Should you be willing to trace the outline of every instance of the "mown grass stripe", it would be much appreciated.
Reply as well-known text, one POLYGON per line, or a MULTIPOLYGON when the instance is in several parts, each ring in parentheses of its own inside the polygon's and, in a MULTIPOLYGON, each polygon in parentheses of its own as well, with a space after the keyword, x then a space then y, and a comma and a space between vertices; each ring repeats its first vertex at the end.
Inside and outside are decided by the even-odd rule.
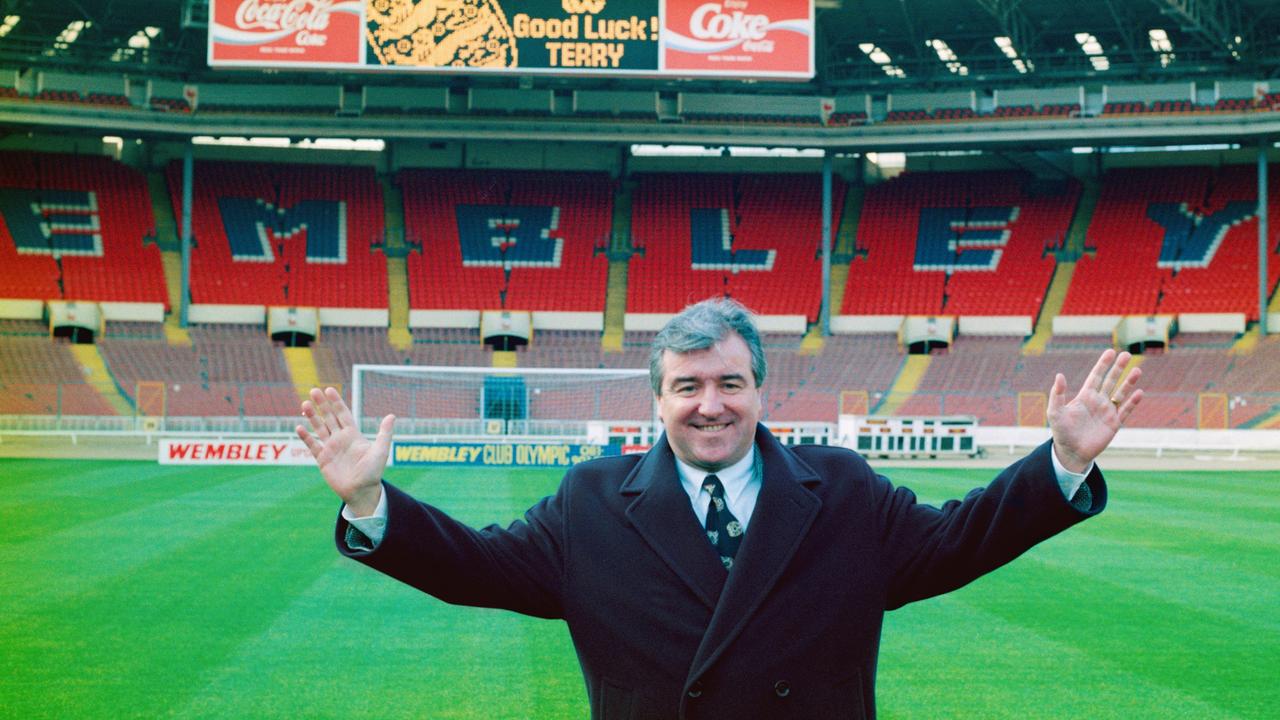
POLYGON ((1159 592, 1139 592, 1111 581, 1104 574, 1080 572, 1047 563, 1035 552, 1013 565, 992 575, 960 598, 1015 624, 1024 624, 1055 641, 1075 645, 1088 655, 1159 684, 1196 697, 1209 704, 1246 717, 1255 717, 1276 698, 1274 669, 1280 666, 1280 644, 1277 635, 1254 623, 1240 622, 1157 597, 1159 592), (1028 587, 1055 589, 1029 595, 1023 590, 1028 587))
MULTIPOLYGON (((132 487, 122 490, 118 503, 127 510, 30 540, 0 545, 0 565, 22 582, 0 583, 0 607, 10 606, 13 610, 0 616, 0 632, 12 625, 23 625, 49 608, 89 592, 100 583, 134 572, 139 566, 203 538, 238 520, 242 515, 273 505, 317 486, 313 480, 302 480, 261 468, 235 468, 213 473, 194 473, 188 481, 189 491, 152 504, 135 505, 132 487)), ((138 494, 146 494, 147 477, 133 474, 138 494)))
POLYGON ((1139 717, 1228 719, 1232 714, 1174 688, 1165 687, 1129 671, 1126 667, 1100 661, 1083 651, 1078 643, 1091 633, 1087 624, 1077 624, 1074 637, 1063 641, 1044 636, 1036 623, 1012 622, 964 599, 965 591, 911 605, 887 615, 881 654, 877 694, 881 718, 888 720, 909 720, 945 717, 1021 720, 1028 718, 1089 718, 1093 720, 1128 720, 1139 717))
MULTIPOLYGON (((31 717, 584 717, 587 699, 564 625, 491 611, 449 606, 333 554, 331 528, 338 503, 310 469, 191 468, 162 482, 189 483, 193 490, 138 509, 127 489, 159 467, 150 464, 26 463, 42 476, 14 485, 32 488, 55 476, 43 507, 90 497, 128 509, 0 548, 0 715, 31 717)), ((1280 701, 1272 681, 1280 640, 1264 617, 1275 617, 1266 582, 1274 582, 1274 521, 1229 513, 1245 497, 1269 506, 1280 493, 1264 474, 1227 478, 1223 492, 1212 473, 1107 473, 1114 497, 1107 513, 1031 551, 1028 557, 958 592, 890 614, 882 656, 882 717, 1265 717, 1280 701), (1226 512, 1189 507, 1179 488, 1200 488, 1226 512), (1062 679, 1060 655, 1072 672, 1062 679)), ((472 525, 507 524, 559 483, 560 471, 390 470, 388 478, 472 525)), ((894 468, 891 477, 935 504, 988 482, 995 472, 894 468)))
POLYGON ((1037 549, 1037 557, 1042 561, 1069 571, 1104 577, 1109 582, 1137 593, 1146 593, 1159 600, 1183 605, 1195 611, 1217 614, 1225 620, 1251 624, 1280 633, 1280 616, 1256 612, 1280 597, 1280 579, 1240 568, 1228 556, 1202 556, 1174 553, 1104 537, 1088 536, 1080 533, 1071 537, 1071 543, 1050 541, 1037 549), (1205 578, 1214 578, 1215 582, 1204 582, 1205 578))
POLYGON ((187 493, 232 481, 237 476, 231 473, 203 474, 193 478, 187 468, 130 462, 98 467, 81 461, 72 471, 59 479, 36 484, 28 483, 10 491, 11 501, 0 508, 0 522, 7 528, 6 539, 10 545, 31 541, 43 543, 59 532, 90 523, 99 522, 175 498, 187 493))
POLYGON ((1185 473, 1169 476, 1156 473, 1144 475, 1123 474, 1113 486, 1124 495, 1134 494, 1144 499, 1176 500, 1183 497, 1194 504, 1201 502, 1206 495, 1214 497, 1219 505, 1231 507, 1280 506, 1280 497, 1276 494, 1277 475, 1273 472, 1252 471, 1232 473, 1228 476, 1212 473, 1185 473))
MULTIPOLYGON (((309 583, 317 572, 333 560, 310 528, 300 528, 288 521, 291 514, 324 498, 314 485, 294 496, 258 504, 253 512, 241 512, 234 502, 227 509, 236 522, 205 526, 205 532, 160 554, 147 552, 148 559, 123 576, 104 579, 70 601, 46 607, 42 617, 0 630, 5 674, 21 675, 27 681, 6 698, 7 709, 22 717, 56 716, 157 717, 168 714, 204 672, 218 665, 245 635, 254 635, 292 597, 295 587, 309 583)), ((143 550, 192 520, 190 516, 173 516, 168 522, 133 527, 134 548, 143 550)))
POLYGON ((1267 488, 1274 488, 1276 475, 1273 471, 1241 469, 1223 470, 1220 464, 1216 469, 1167 471, 1160 469, 1158 461, 1152 464, 1152 469, 1144 471, 1125 470, 1107 471, 1104 458, 1099 464, 1108 480, 1115 477, 1117 482, 1124 484, 1132 483, 1139 486, 1150 485, 1156 487, 1184 487, 1189 488, 1212 487, 1221 493, 1251 495, 1260 492, 1267 496, 1275 497, 1267 488))
POLYGON ((1245 497, 1235 493, 1223 493, 1206 484, 1187 484, 1183 486, 1154 488, 1135 484, 1108 484, 1111 501, 1144 509, 1157 509, 1163 512, 1176 512, 1188 518, 1202 518, 1211 519, 1230 514, 1231 518, 1248 523, 1275 524, 1280 517, 1280 497, 1270 497, 1263 495, 1245 497))

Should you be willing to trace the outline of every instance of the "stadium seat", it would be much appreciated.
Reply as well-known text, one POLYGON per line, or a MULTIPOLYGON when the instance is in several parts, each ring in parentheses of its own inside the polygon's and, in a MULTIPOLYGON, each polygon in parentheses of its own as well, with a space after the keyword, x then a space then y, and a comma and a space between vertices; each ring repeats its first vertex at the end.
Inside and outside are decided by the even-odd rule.
MULTIPOLYGON (((388 304, 386 260, 380 248, 384 241, 384 213, 381 193, 372 167, 361 167, 198 161, 192 215, 194 243, 192 254, 191 296, 194 303, 317 307, 386 308, 388 304)), ((175 161, 168 166, 169 185, 176 214, 181 214, 181 164, 175 161)))
POLYGON ((1054 257, 1045 250, 1059 243, 1066 233, 1080 189, 1072 182, 1058 195, 1029 194, 1025 190, 1031 178, 1025 173, 996 171, 973 173, 909 173, 867 190, 860 221, 858 244, 867 254, 851 261, 841 315, 915 315, 1037 316, 1054 269, 1054 257))
MULTIPOLYGON (((810 322, 816 319, 821 300, 821 179, 816 175, 714 174, 638 174, 632 213, 632 239, 641 252, 630 259, 627 311, 641 313, 674 313, 690 302, 718 295, 733 296, 759 313, 770 315, 804 315, 810 322)), ((832 190, 833 234, 839 223, 844 195, 843 183, 836 177, 832 190)))
POLYGON ((53 299, 169 304, 158 246, 144 242, 156 232, 154 218, 143 174, 106 157, 26 152, 0 152, 0 209, 6 221, 0 225, 0 298, 53 299))
MULTIPOLYGON (((1256 170, 1249 166, 1155 168, 1118 168, 1106 174, 1085 243, 1097 253, 1079 260, 1062 312, 1068 315, 1101 315, 1169 313, 1244 313, 1249 320, 1257 320, 1258 294, 1257 222, 1252 210, 1256 203, 1256 170)), ((1269 265, 1269 288, 1273 290, 1280 279, 1280 255, 1273 246, 1269 265)), ((1280 211, 1280 201, 1271 197, 1270 212, 1280 211)), ((1270 182, 1280 178, 1273 170, 1270 182)))
POLYGON ((568 173, 527 171, 405 170, 396 175, 404 196, 407 238, 415 251, 408 256, 410 307, 417 309, 445 309, 603 312, 608 269, 606 255, 612 219, 613 182, 605 173, 568 173))

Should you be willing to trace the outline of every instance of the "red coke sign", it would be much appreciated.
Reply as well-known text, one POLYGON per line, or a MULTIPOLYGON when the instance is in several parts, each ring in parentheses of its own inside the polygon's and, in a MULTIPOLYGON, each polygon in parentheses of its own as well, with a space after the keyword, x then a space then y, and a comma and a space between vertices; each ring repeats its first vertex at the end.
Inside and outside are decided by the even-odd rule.
POLYGON ((364 0, 210 0, 209 61, 210 66, 260 66, 265 64, 304 67, 344 67, 363 64, 365 47, 362 30, 364 22, 364 0))
POLYGON ((660 43, 660 69, 665 72, 693 75, 811 78, 814 73, 813 48, 814 28, 812 0, 667 0, 664 5, 660 43))

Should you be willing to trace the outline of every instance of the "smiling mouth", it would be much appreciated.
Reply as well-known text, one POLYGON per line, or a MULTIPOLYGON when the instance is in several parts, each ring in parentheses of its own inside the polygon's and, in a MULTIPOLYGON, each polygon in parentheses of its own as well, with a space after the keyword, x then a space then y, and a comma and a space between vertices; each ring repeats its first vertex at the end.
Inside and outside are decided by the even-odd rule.
POLYGON ((728 427, 729 423, 722 423, 718 424, 697 426, 695 427, 701 432, 706 432, 710 433, 714 432, 718 432, 728 427))

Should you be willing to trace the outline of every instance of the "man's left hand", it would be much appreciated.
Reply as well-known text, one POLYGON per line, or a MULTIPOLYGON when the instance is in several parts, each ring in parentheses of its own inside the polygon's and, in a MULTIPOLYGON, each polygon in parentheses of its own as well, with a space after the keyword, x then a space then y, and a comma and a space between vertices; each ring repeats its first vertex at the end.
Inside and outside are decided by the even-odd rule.
POLYGON ((1047 414, 1058 459, 1068 471, 1084 472, 1113 439, 1117 431, 1142 399, 1143 391, 1136 386, 1142 370, 1136 367, 1120 382, 1122 374, 1132 358, 1129 352, 1104 351, 1075 397, 1068 401, 1066 378, 1060 373, 1056 375, 1049 397, 1047 414))

